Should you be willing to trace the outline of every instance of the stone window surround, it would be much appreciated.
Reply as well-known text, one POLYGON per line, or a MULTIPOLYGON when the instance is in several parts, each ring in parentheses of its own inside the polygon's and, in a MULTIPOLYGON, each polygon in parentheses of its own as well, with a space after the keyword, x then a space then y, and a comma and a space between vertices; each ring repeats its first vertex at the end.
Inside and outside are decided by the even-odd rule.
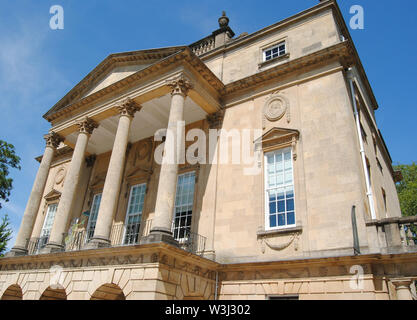
POLYGON ((58 205, 59 203, 60 198, 60 194, 54 194, 53 196, 49 196, 51 193, 51 192, 45 196, 44 197, 45 200, 42 213, 43 214, 43 218, 42 225, 39 231, 39 234, 37 235, 33 235, 32 233, 32 237, 40 237, 40 236, 42 233, 45 223, 46 218, 48 213, 48 210, 49 206, 54 204, 58 205))
POLYGON ((260 69, 264 67, 264 66, 272 64, 276 62, 288 59, 290 56, 290 51, 288 37, 286 36, 284 37, 279 39, 262 46, 259 50, 259 55, 258 62, 259 60, 258 67, 260 69), (271 59, 267 61, 264 61, 264 51, 268 49, 278 45, 282 43, 286 44, 285 45, 286 52, 285 54, 271 59))
MULTIPOLYGON (((265 200, 265 163, 264 164, 265 154, 269 152, 287 148, 291 148, 292 153, 293 173, 294 194, 295 208, 297 201, 296 194, 299 187, 296 179, 297 167, 297 150, 296 146, 299 139, 299 132, 292 130, 292 133, 286 135, 282 138, 263 139, 259 142, 255 141, 255 149, 261 148, 259 157, 261 158, 259 163, 262 171, 262 196, 265 200), (256 147, 257 143, 259 147, 256 147)), ((302 232, 301 222, 297 218, 297 213, 295 213, 295 226, 283 227, 272 229, 266 229, 266 211, 265 202, 263 199, 262 203, 263 207, 262 214, 262 224, 259 228, 257 234, 258 237, 262 237, 267 235, 284 234, 298 232, 302 232)), ((264 135, 268 134, 271 131, 267 131, 264 135)))

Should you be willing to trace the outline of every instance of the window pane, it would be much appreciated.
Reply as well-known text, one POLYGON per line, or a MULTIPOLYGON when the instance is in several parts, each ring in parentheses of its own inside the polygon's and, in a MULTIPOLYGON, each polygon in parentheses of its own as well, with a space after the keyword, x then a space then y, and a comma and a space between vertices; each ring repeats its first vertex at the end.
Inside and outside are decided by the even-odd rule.
POLYGON ((278 212, 282 213, 285 212, 285 201, 278 201, 278 212))
POLYGON ((275 214, 277 212, 276 209, 276 202, 270 202, 269 205, 269 213, 271 214, 275 214))
POLYGON ((288 212, 287 215, 287 224, 290 225, 294 225, 295 223, 295 216, 294 212, 288 212))
POLYGON ((276 191, 273 190, 269 192, 269 202, 276 201, 277 197, 276 199, 277 194, 276 196, 276 191))
POLYGON ((279 214, 278 217, 278 226, 285 226, 285 214, 279 214))
POLYGON ((271 215, 270 218, 270 227, 272 228, 277 226, 276 220, 276 216, 275 215, 271 215))
POLYGON ((286 210, 289 211, 293 211, 294 209, 294 199, 287 199, 286 202, 286 210))

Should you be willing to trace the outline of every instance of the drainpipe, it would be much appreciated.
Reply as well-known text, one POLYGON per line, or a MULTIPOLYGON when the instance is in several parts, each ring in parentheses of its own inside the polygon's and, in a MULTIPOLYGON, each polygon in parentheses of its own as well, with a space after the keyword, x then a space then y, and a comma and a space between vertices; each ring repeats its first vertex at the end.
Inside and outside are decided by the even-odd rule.
POLYGON ((214 300, 218 300, 218 296, 217 298, 218 292, 218 271, 216 271, 216 275, 215 290, 215 295, 214 300))
POLYGON ((353 83, 353 79, 354 77, 353 73, 352 68, 349 68, 348 73, 348 78, 350 86, 354 110, 354 114, 356 123, 358 138, 360 146, 360 150, 365 178, 366 184, 366 191, 369 203, 371 214, 372 219, 375 220, 376 218, 375 210, 372 191, 370 184, 369 175, 367 167, 365 153, 361 132, 359 116, 357 105, 355 97, 355 91, 353 83))

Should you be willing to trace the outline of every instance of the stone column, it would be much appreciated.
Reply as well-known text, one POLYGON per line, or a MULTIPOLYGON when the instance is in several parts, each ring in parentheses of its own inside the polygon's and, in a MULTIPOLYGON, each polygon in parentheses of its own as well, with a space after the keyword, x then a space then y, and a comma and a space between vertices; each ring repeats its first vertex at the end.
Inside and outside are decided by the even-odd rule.
POLYGON ((78 122, 79 132, 69 168, 64 184, 62 193, 55 216, 51 232, 48 243, 41 252, 46 253, 62 251, 63 247, 63 235, 66 230, 66 228, 73 204, 75 195, 78 185, 81 169, 85 159, 85 155, 89 139, 94 129, 98 127, 98 124, 89 118, 86 117, 78 122))
POLYGON ((162 162, 160 173, 156 200, 155 215, 152 224, 152 228, 148 237, 142 243, 157 242, 164 241, 169 243, 176 244, 172 236, 172 222, 178 171, 178 159, 179 153, 183 148, 185 141, 182 141, 184 134, 181 130, 184 130, 184 126, 180 125, 180 121, 184 121, 184 103, 188 92, 192 87, 189 81, 182 76, 176 79, 168 82, 168 86, 172 88, 171 95, 171 103, 167 133, 164 149, 164 155, 173 153, 171 158, 162 162), (171 140, 168 135, 171 135, 171 140))
POLYGON ((397 299, 400 300, 413 300, 411 293, 411 285, 413 282, 413 280, 405 278, 406 279, 392 279, 391 281, 394 286, 395 286, 395 290, 397 291, 397 299))
POLYGON ((110 245, 110 237, 113 218, 117 206, 125 161, 131 123, 134 116, 135 112, 140 111, 141 107, 132 100, 128 99, 116 107, 120 114, 119 122, 115 138, 104 186, 103 193, 98 214, 94 235, 90 242, 86 247, 89 248, 96 248, 110 245))
POLYGON ((44 136, 46 143, 46 147, 34 183, 23 217, 19 231, 16 240, 15 244, 8 256, 26 255, 27 251, 27 242, 31 236, 35 220, 37 215, 49 172, 51 163, 53 159, 55 150, 64 139, 54 132, 52 132, 44 136))
POLYGON ((395 279, 391 280, 394 285, 396 289, 397 297, 398 300, 412 300, 411 287, 411 283, 412 285, 413 281, 414 280, 405 278, 406 279, 395 279))

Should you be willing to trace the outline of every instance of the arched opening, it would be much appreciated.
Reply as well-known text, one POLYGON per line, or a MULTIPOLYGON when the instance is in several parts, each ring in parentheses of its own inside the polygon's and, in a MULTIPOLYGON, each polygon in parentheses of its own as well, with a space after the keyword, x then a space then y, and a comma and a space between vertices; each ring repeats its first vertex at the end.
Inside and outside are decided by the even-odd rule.
POLYGON ((22 300, 23 298, 22 289, 17 285, 12 285, 8 287, 1 298, 1 300, 22 300))
POLYGON ((49 286, 44 292, 40 298, 40 300, 67 300, 67 296, 65 290, 62 288, 58 288, 49 286))
POLYGON ((101 286, 100 286, 94 293, 91 298, 91 300, 126 300, 125 296, 121 288, 114 284, 106 284, 101 286))

